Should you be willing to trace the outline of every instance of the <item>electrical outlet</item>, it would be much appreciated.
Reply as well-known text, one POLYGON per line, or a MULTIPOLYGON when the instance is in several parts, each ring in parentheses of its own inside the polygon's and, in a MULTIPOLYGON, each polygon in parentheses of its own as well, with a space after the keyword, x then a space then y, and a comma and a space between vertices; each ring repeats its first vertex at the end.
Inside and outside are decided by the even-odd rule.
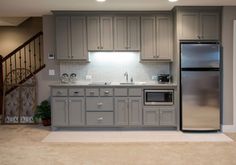
POLYGON ((92 76, 90 75, 86 75, 86 80, 92 80, 92 76))
POLYGON ((55 74, 55 70, 53 69, 49 69, 49 74, 50 76, 54 76, 55 74))
POLYGON ((153 74, 152 79, 153 80, 157 80, 157 76, 154 76, 153 74))

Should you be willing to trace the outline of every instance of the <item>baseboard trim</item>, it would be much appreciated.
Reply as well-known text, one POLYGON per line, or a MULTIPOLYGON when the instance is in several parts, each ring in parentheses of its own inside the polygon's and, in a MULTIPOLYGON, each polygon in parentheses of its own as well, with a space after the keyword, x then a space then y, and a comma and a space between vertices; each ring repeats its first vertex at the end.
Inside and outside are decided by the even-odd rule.
POLYGON ((234 125, 223 125, 222 127, 222 131, 225 132, 236 132, 236 126, 234 125))

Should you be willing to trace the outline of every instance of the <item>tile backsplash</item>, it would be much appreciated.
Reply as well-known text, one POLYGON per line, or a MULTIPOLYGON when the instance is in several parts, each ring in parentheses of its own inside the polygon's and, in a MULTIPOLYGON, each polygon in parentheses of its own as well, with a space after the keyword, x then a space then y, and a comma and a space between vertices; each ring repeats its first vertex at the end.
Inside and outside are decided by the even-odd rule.
POLYGON ((125 82, 124 72, 128 72, 129 78, 133 77, 134 81, 152 81, 152 76, 156 76, 157 74, 168 73, 170 72, 170 63, 166 62, 144 62, 140 63, 140 53, 136 52, 89 52, 89 63, 67 62, 60 62, 60 75, 64 73, 69 73, 67 74, 76 73, 79 81, 86 80, 86 75, 90 75, 92 77, 92 81, 104 81, 121 82, 125 82))

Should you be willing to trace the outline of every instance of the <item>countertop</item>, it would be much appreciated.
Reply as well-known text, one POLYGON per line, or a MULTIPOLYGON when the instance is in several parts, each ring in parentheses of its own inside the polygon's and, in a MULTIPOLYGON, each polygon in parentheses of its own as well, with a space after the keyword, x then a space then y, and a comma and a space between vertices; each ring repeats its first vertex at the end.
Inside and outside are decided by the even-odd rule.
POLYGON ((165 87, 177 87, 177 84, 175 83, 159 83, 154 81, 146 82, 135 82, 132 84, 128 84, 124 82, 95 82, 81 81, 77 81, 79 82, 71 83, 66 83, 56 82, 50 85, 52 87, 58 87, 62 86, 69 87, 79 86, 88 87, 110 87, 108 86, 114 87, 112 86, 121 87, 137 87, 135 86, 142 87, 148 86, 165 87))

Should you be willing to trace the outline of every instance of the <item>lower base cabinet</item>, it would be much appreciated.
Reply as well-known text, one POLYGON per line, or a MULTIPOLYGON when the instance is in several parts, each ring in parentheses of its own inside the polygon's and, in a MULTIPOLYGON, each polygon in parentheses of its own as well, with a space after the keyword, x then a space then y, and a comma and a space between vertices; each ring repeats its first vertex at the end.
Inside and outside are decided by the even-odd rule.
POLYGON ((129 126, 127 125, 134 126, 141 126, 142 124, 142 99, 139 97, 116 97, 115 100, 115 125, 118 126, 129 126))
POLYGON ((143 115, 144 119, 144 125, 147 126, 176 126, 176 115, 175 108, 169 108, 151 107, 146 107, 145 106, 143 115))
POLYGON ((52 122, 53 126, 81 126, 85 125, 85 102, 83 97, 68 97, 70 98, 64 97, 52 97, 52 116, 53 114, 52 122))

